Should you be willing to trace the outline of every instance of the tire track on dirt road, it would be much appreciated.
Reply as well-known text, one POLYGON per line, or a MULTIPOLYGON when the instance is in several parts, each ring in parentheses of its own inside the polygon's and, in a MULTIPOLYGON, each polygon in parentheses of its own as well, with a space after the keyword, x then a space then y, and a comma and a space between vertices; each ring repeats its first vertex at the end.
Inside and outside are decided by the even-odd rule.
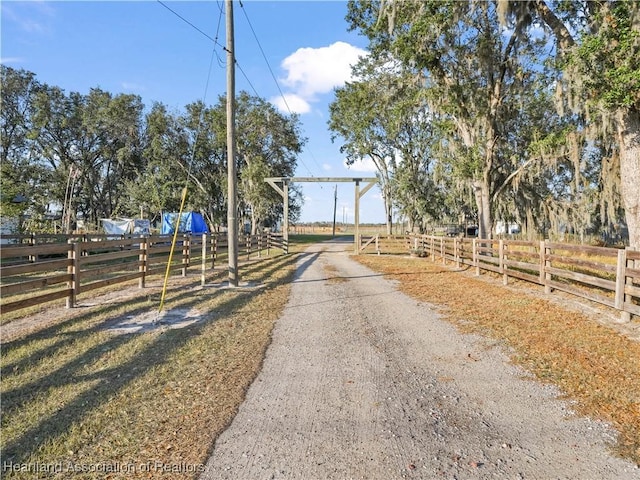
POLYGON ((394 284, 349 258, 350 245, 337 241, 311 246, 298 269, 287 308, 277 323, 262 367, 230 427, 219 437, 201 479, 281 479, 518 478, 640 479, 640 471, 635 465, 612 456, 607 447, 613 444, 615 434, 600 422, 574 416, 554 388, 533 381, 525 371, 510 364, 504 352, 487 339, 458 333, 452 325, 440 319, 433 308, 401 294, 394 284))

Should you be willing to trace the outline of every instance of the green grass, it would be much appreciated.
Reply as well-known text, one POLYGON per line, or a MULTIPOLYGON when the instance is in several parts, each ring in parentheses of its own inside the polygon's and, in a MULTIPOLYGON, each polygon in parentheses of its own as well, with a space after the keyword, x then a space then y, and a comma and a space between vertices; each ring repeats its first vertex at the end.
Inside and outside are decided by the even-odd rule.
POLYGON ((299 245, 305 245, 307 246, 312 244, 329 240, 339 237, 341 238, 345 237, 350 239, 350 241, 353 241, 353 235, 344 235, 337 233, 335 238, 330 234, 293 234, 289 235, 289 241, 292 246, 299 245))

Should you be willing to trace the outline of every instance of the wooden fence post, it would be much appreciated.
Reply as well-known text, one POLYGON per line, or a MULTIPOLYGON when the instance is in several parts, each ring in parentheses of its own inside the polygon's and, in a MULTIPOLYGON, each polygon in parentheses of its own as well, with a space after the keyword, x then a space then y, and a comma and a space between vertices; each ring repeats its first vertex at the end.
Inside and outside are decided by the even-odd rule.
POLYGON ((212 259, 211 268, 214 269, 215 267, 215 262, 217 258, 218 242, 218 236, 217 232, 214 236, 213 234, 212 243, 212 259))
POLYGON ((616 276, 615 298, 614 303, 615 308, 621 311, 621 316, 620 318, 622 322, 629 322, 631 319, 631 313, 624 311, 624 304, 627 299, 625 296, 626 276, 627 260, 627 249, 622 249, 618 250, 616 276))
POLYGON ((443 265, 446 265, 446 257, 444 237, 440 237, 440 253, 442 260, 443 265))
POLYGON ((547 243, 545 240, 544 245, 544 290, 545 294, 549 294, 552 292, 552 288, 550 285, 552 278, 552 274, 547 272, 547 268, 551 268, 552 264, 551 260, 546 258, 551 254, 551 248, 547 247, 547 243))
POLYGON ((460 263, 459 244, 459 240, 458 238, 454 238, 454 258, 456 265, 457 268, 460 268, 460 263))
POLYGON ((476 276, 480 276, 481 272, 480 271, 478 255, 478 245, 477 238, 472 239, 472 260, 473 264, 475 267, 475 274, 476 276))
POLYGON ((262 232, 261 231, 258 235, 258 258, 260 258, 262 257, 263 239, 264 233, 262 232))
POLYGON ((139 271, 141 275, 139 278, 139 288, 145 288, 146 277, 147 271, 148 243, 148 238, 145 236, 141 238, 140 246, 139 261, 139 271))
POLYGON ((207 251, 207 247, 208 237, 206 233, 202 233, 202 247, 201 270, 201 286, 204 286, 206 282, 206 265, 207 251))
MULTIPOLYGON (((36 242, 37 244, 36 235, 32 232, 29 238, 28 243, 28 244, 32 245, 35 249, 36 242)), ((30 255, 28 260, 32 263, 34 263, 38 261, 38 255, 30 255)), ((20 240, 19 243, 21 243, 20 240)))
POLYGON ((187 277, 187 270, 189 263, 190 235, 183 235, 182 262, 182 277, 187 277))
POLYGON ((503 275, 502 282, 504 286, 508 285, 508 275, 506 261, 505 263, 506 257, 506 245, 503 239, 499 239, 499 265, 500 271, 503 275))
POLYGON ((73 308, 76 304, 76 299, 79 292, 80 280, 79 276, 80 272, 80 267, 79 263, 80 257, 80 245, 77 243, 69 240, 69 247, 68 254, 69 264, 67 268, 68 273, 72 275, 72 277, 68 284, 70 291, 69 295, 66 300, 66 308, 73 308))
POLYGON ((544 286, 545 282, 545 274, 544 270, 545 266, 545 241, 541 240, 539 243, 539 284, 544 286))

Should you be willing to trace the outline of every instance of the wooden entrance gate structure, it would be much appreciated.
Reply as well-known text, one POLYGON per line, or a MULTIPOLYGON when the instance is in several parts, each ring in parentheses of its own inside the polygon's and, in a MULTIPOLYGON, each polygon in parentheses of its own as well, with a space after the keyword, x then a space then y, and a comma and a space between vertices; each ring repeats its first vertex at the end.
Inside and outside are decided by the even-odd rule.
POLYGON ((355 225, 354 240, 354 254, 359 254, 358 244, 359 232, 359 219, 360 199, 377 183, 378 179, 374 177, 354 177, 350 178, 346 177, 267 177, 264 181, 270 184, 283 198, 284 211, 283 238, 288 246, 288 231, 289 227, 288 216, 289 203, 288 190, 289 183, 304 182, 319 183, 354 182, 355 186, 354 227, 355 225), (360 182, 367 184, 360 190, 360 182))

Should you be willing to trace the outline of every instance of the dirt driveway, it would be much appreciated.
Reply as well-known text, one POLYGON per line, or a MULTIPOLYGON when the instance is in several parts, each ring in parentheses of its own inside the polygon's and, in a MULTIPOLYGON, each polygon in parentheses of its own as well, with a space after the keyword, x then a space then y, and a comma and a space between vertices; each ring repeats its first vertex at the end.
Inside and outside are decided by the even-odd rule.
POLYGON ((459 334, 450 324, 440 319, 433 309, 398 292, 394 284, 347 257, 352 245, 338 241, 315 245, 301 258, 288 306, 277 324, 261 371, 247 393, 247 397, 229 428, 219 438, 201 479, 288 479, 502 478, 640 479, 640 469, 608 453, 616 434, 601 423, 573 415, 568 404, 557 399, 558 391, 533 380, 526 372, 510 364, 507 355, 488 338, 459 334))

